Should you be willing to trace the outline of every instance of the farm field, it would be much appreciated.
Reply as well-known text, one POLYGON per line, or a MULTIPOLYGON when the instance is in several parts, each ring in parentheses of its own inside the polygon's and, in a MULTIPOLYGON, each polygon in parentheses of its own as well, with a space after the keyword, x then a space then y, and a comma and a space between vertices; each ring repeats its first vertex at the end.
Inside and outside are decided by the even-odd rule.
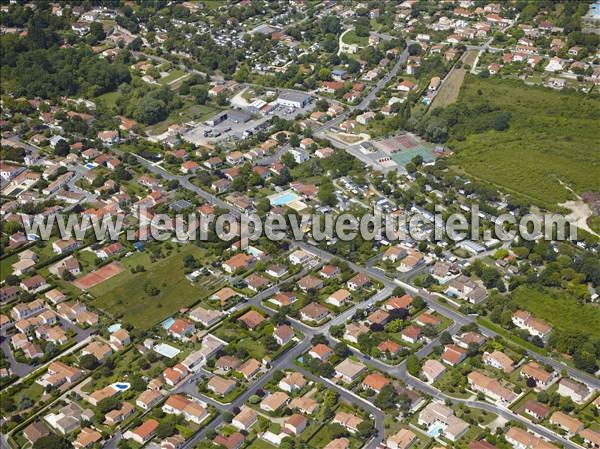
MULTIPOLYGON (((431 105, 430 110, 432 110, 437 107, 445 107, 455 102, 459 95, 461 86, 462 86, 467 70, 461 67, 461 68, 454 68, 442 86, 431 105)), ((472 66, 478 51, 472 50, 467 52, 463 59, 463 64, 468 64, 472 66)))
POLYGON ((558 182, 558 178, 579 194, 589 190, 600 191, 600 144, 597 138, 597 128, 600 106, 600 100, 572 92, 555 92, 546 88, 525 86, 518 81, 484 79, 468 75, 459 95, 458 105, 467 106, 485 101, 492 106, 511 113, 510 128, 504 131, 489 130, 481 133, 468 134, 462 142, 452 138, 448 143, 457 153, 448 161, 476 179, 492 183, 507 192, 518 195, 524 200, 549 209, 556 209, 557 205, 567 200, 572 194, 558 182))
POLYGON ((122 317, 124 321, 142 329, 147 329, 171 315, 182 307, 190 305, 205 296, 218 286, 213 286, 212 279, 204 278, 194 285, 185 278, 183 260, 186 255, 192 254, 198 258, 202 258, 202 251, 194 245, 189 244, 181 248, 180 252, 174 252, 170 255, 151 264, 148 254, 137 254, 123 260, 123 264, 127 267, 125 271, 90 289, 91 294, 95 299, 93 305, 115 317, 122 317), (129 268, 137 265, 144 265, 145 271, 132 274, 129 268), (148 286, 158 289, 158 293, 153 295, 148 286))
POLYGON ((562 331, 571 331, 576 329, 585 334, 596 339, 600 339, 600 309, 593 305, 589 304, 580 304, 576 299, 563 295, 549 291, 544 291, 522 286, 516 289, 513 294, 514 302, 519 306, 529 311, 535 316, 546 321, 553 326, 562 331))

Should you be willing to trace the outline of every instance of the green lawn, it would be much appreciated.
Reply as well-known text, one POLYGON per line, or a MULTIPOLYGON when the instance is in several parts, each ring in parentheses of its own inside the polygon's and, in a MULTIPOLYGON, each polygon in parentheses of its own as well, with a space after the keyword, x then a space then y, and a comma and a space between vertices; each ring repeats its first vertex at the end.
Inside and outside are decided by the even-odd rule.
POLYGON ((534 345, 527 341, 521 339, 515 335, 511 332, 492 322, 486 318, 478 317, 476 321, 483 326, 494 331, 508 340, 517 344, 527 349, 542 355, 548 355, 548 352, 544 349, 534 345))
MULTIPOLYGON (((333 432, 337 425, 331 424, 326 424, 311 438, 308 444, 312 447, 316 449, 322 449, 330 442, 334 439, 334 432, 333 432)), ((350 444, 350 449, 357 449, 361 446, 363 442, 354 436, 349 436, 350 444)))
POLYGON ((247 449, 275 449, 276 447, 265 441, 257 437, 247 449))
POLYGON ((210 105, 201 105, 188 103, 182 108, 170 113, 167 119, 146 128, 146 131, 151 135, 161 134, 161 133, 165 132, 170 125, 184 123, 192 120, 201 121, 205 120, 216 113, 219 109, 210 105))
POLYGON ((549 290, 542 290, 521 286, 514 291, 513 296, 514 302, 519 306, 529 311, 535 316, 546 321, 553 326, 562 331, 567 331, 578 330, 596 339, 600 339, 600 309, 594 305, 588 304, 582 304, 572 297, 549 290))
POLYGON ((186 73, 181 70, 177 69, 173 69, 168 75, 164 77, 159 80, 159 83, 163 85, 167 85, 171 82, 184 75, 186 73))
POLYGON ((109 92, 99 96, 94 100, 98 101, 102 101, 109 109, 115 108, 116 102, 120 96, 120 94, 117 90, 113 92, 109 92))
POLYGON ((137 327, 147 329, 158 323, 184 306, 188 306, 210 293, 201 283, 193 285, 184 277, 183 257, 188 254, 193 254, 198 258, 202 257, 202 250, 196 246, 190 244, 182 247, 180 253, 174 252, 167 257, 151 263, 148 255, 144 253, 136 254, 122 261, 127 270, 97 286, 91 289, 90 293, 95 297, 94 305, 110 314, 115 318, 119 317, 137 327), (139 264, 145 266, 146 271, 140 273, 132 274, 128 268, 139 264), (156 288, 160 291, 156 296, 151 296, 144 287, 148 285, 156 288))
POLYGON ((368 43, 368 36, 358 36, 355 31, 356 30, 350 30, 343 36, 342 41, 346 44, 356 44, 360 46, 366 46, 368 43))
POLYGON ((5 258, 0 261, 0 281, 4 281, 12 272, 12 264, 16 263, 19 259, 17 254, 14 254, 5 258))
POLYGON ((501 132, 493 130, 470 134, 462 141, 450 140, 449 144, 455 149, 456 155, 449 160, 477 179, 493 183, 509 193, 516 193, 524 199, 544 207, 550 208, 569 199, 570 192, 558 183, 558 178, 579 193, 591 190, 600 192, 600 146, 597 136, 600 100, 575 92, 558 92, 547 88, 526 86, 521 81, 490 79, 467 76, 457 103, 470 106, 486 102, 502 111, 509 111, 512 116, 509 129, 501 132))

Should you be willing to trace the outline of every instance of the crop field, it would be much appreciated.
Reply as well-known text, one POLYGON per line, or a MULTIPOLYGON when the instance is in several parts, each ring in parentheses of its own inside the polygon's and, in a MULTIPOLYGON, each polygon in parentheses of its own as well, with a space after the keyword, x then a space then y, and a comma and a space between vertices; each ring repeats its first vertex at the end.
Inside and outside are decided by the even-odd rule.
POLYGON ((449 161, 476 179, 492 183, 508 193, 516 194, 525 200, 549 209, 556 209, 556 205, 566 201, 572 194, 557 181, 562 181, 579 194, 589 190, 600 191, 600 143, 597 132, 600 115, 600 100, 575 92, 555 92, 546 88, 525 86, 520 81, 483 79, 468 75, 459 96, 458 104, 470 105, 487 101, 490 105, 511 113, 510 128, 504 131, 489 130, 481 133, 470 133, 463 141, 453 140, 448 141, 457 154, 449 161))

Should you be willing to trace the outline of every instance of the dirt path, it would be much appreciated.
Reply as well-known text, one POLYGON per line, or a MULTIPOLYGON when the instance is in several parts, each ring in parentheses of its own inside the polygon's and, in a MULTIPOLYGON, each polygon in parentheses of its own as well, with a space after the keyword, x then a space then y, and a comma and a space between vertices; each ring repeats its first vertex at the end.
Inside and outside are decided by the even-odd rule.
POLYGON ((461 59, 462 63, 461 68, 453 67, 442 83, 440 90, 434 99, 429 109, 430 111, 437 107, 445 107, 455 102, 457 99, 466 74, 467 70, 463 68, 465 64, 472 65, 476 58, 478 53, 476 50, 470 50, 465 53, 461 59))
POLYGON ((559 179, 557 180, 562 186, 573 194, 576 198, 576 200, 570 200, 558 205, 572 211, 565 218, 570 221, 574 221, 578 227, 591 234, 600 237, 600 235, 591 229, 586 221, 594 215, 591 209, 571 187, 559 179))

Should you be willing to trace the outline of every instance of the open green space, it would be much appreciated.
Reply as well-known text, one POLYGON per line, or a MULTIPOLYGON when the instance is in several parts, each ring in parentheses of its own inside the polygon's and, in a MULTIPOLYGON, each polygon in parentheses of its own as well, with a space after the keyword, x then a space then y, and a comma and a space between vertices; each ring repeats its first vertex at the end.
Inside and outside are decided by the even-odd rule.
POLYGON ((204 258, 203 251, 194 245, 185 245, 177 252, 173 252, 168 256, 152 263, 149 256, 144 253, 135 254, 129 258, 123 259, 123 264, 127 269, 116 276, 91 289, 90 293, 95 298, 94 305, 103 310, 115 318, 120 317, 140 329, 147 329, 174 313, 182 307, 191 305, 209 293, 213 287, 210 278, 201 279, 194 285, 185 278, 183 260, 186 255, 191 254, 200 259, 204 258), (129 268, 138 265, 144 266, 145 272, 132 273, 129 268), (151 290, 148 286, 158 290, 157 294, 151 290))
POLYGON ((511 114, 510 125, 506 131, 489 130, 479 133, 471 132, 462 140, 453 139, 448 142, 456 150, 456 154, 450 161, 475 178, 492 183, 510 193, 518 194, 524 199, 544 207, 551 208, 568 199, 571 194, 566 188, 560 185, 560 180, 577 192, 600 191, 600 143, 597 135, 600 106, 600 100, 572 91, 557 92, 543 87, 527 86, 516 80, 484 79, 467 75, 456 105, 465 107, 485 103, 511 114))
POLYGON ((19 259, 17 253, 10 256, 0 260, 0 281, 4 281, 12 272, 12 264, 16 263, 19 259))
POLYGON ((172 82, 178 78, 182 77, 186 73, 181 70, 177 69, 174 69, 166 76, 160 79, 159 83, 163 85, 167 85, 172 82))
POLYGON ((516 289, 513 294, 514 302, 520 307, 529 311, 535 316, 546 321, 553 326, 562 331, 570 331, 577 330, 596 339, 600 339, 600 309, 594 305, 590 304, 583 304, 573 298, 561 293, 548 290, 537 289, 521 286, 516 289))
POLYGON ((113 91, 115 92, 109 92, 104 94, 97 97, 96 97, 95 101, 99 101, 104 103, 109 109, 111 109, 115 107, 117 101, 121 94, 117 91, 113 91))
MULTIPOLYGON (((338 426, 334 424, 326 424, 310 439, 309 444, 312 447, 316 449, 321 449, 327 445, 331 441, 335 438, 335 433, 338 426)), ((363 442, 354 436, 349 436, 350 445, 350 449, 357 449, 362 446, 363 442)))
POLYGON ((192 120, 199 121, 203 121, 218 112, 218 108, 208 105, 204 105, 194 104, 187 102, 183 108, 172 111, 166 119, 160 122, 146 128, 147 133, 151 135, 161 134, 167 130, 170 125, 177 124, 181 124, 192 120))
POLYGON ((360 46, 366 46, 368 43, 368 37, 366 36, 358 36, 355 31, 356 30, 351 30, 344 34, 344 35, 342 39, 343 43, 351 45, 356 44, 360 46))

